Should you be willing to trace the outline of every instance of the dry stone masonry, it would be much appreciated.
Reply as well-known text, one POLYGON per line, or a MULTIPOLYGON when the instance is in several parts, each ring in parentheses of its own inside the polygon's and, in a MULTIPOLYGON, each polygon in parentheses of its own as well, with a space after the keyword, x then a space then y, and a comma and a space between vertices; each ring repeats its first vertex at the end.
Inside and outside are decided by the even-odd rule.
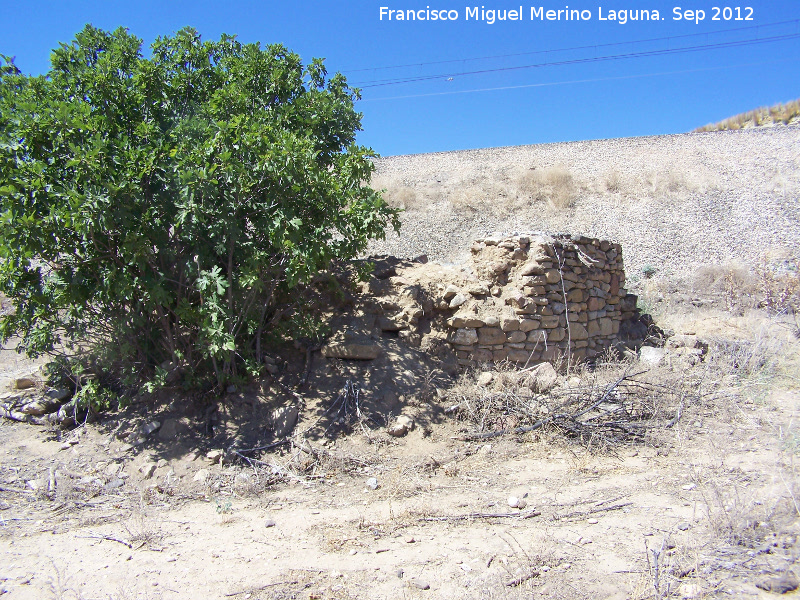
MULTIPOLYGON (((641 335, 636 306, 636 297, 626 293, 621 245, 580 236, 529 234, 525 235, 493 235, 476 240, 472 247, 471 264, 459 267, 434 264, 405 263, 388 257, 377 261, 373 278, 361 289, 373 302, 362 318, 385 335, 395 335, 435 355, 448 354, 451 361, 463 366, 480 363, 509 361, 520 364, 555 363, 570 357, 573 362, 591 359, 616 343, 641 335)), ((361 352, 366 342, 351 335, 349 344, 332 343, 322 351, 325 356, 354 356, 354 351, 367 359, 373 355, 361 352)))
POLYGON ((445 321, 450 331, 448 338, 454 349, 460 364, 508 360, 519 363, 552 362, 568 355, 578 361, 594 357, 616 342, 622 320, 635 317, 635 303, 627 302, 621 245, 583 237, 519 235, 506 237, 492 236, 477 240, 471 249, 476 270, 482 282, 463 291, 446 290, 443 296, 449 307, 457 309, 467 303, 466 293, 476 300, 464 310, 459 310, 445 321))

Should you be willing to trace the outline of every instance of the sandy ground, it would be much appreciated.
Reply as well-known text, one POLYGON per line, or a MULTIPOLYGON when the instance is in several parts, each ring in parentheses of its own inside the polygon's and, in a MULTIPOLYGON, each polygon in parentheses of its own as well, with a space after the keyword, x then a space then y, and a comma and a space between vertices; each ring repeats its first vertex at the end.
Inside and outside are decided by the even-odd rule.
MULTIPOLYGON (((675 427, 652 431, 645 442, 593 451, 553 430, 472 443, 457 439, 466 424, 450 418, 416 429, 403 438, 390 438, 376 429, 354 430, 324 445, 329 456, 309 471, 275 477, 275 470, 293 457, 287 449, 262 455, 263 464, 211 464, 199 439, 188 433, 166 444, 154 438, 134 448, 110 434, 121 423, 119 414, 67 433, 6 422, 0 426, 0 587, 9 598, 161 599, 174 598, 717 598, 773 597, 761 588, 792 572, 798 555, 799 511, 795 499, 799 392, 792 379, 776 375, 740 383, 735 393, 716 394, 685 409, 675 427), (509 508, 509 495, 525 500, 525 508, 509 508), (156 464, 150 479, 139 467, 156 464), (51 469, 56 487, 48 492, 51 469), (366 485, 374 476, 377 490, 366 485)), ((747 339, 754 319, 697 314, 682 317, 679 325, 747 339)), ((781 351, 786 357, 797 351, 797 342, 785 334, 781 351)), ((144 419, 159 417, 157 406, 144 419)))

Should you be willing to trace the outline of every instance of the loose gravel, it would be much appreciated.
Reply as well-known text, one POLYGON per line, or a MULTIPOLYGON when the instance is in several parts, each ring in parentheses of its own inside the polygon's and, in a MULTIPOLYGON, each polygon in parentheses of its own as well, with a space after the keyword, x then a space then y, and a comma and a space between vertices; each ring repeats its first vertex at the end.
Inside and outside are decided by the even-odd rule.
POLYGON ((621 242, 628 273, 638 273, 646 266, 654 266, 662 277, 679 280, 692 275, 700 266, 732 263, 752 267, 760 261, 800 257, 800 126, 778 126, 756 129, 523 146, 389 157, 377 160, 373 187, 387 189, 387 199, 405 206, 400 236, 390 231, 385 241, 373 243, 368 252, 410 257, 425 253, 432 260, 457 264, 465 261, 473 239, 488 233, 533 231, 568 232, 621 242), (572 207, 557 209, 530 193, 524 182, 525 173, 556 168, 571 174, 576 194, 572 207))

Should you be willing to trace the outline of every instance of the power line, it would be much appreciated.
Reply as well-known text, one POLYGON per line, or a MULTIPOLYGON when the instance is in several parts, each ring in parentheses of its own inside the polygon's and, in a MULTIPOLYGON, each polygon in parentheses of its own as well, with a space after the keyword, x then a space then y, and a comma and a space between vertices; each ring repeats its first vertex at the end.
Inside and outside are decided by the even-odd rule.
POLYGON ((386 66, 342 70, 347 73, 355 73, 434 65, 471 62, 482 60, 489 60, 542 54, 609 47, 616 46, 675 40, 701 36, 705 36, 773 27, 790 24, 799 25, 800 19, 794 19, 763 24, 724 29, 711 32, 685 34, 637 40, 561 48, 546 50, 468 58, 433 61, 386 66))
POLYGON ((437 96, 495 91, 499 91, 540 87, 550 87, 562 85, 622 80, 650 77, 705 72, 719 70, 781 64, 791 62, 800 62, 800 58, 784 60, 731 65, 674 71, 657 72, 623 76, 606 77, 564 81, 536 83, 511 86, 504 86, 465 90, 457 90, 398 96, 362 99, 361 102, 371 102, 389 100, 408 99, 437 96))
POLYGON ((800 33, 756 39, 682 47, 682 48, 645 51, 557 61, 544 62, 518 66, 476 70, 433 75, 368 81, 363 83, 351 84, 351 87, 364 88, 380 87, 410 83, 500 72, 506 72, 551 66, 561 66, 656 56, 660 56, 696 52, 715 49, 739 47, 787 40, 800 38, 800 33))

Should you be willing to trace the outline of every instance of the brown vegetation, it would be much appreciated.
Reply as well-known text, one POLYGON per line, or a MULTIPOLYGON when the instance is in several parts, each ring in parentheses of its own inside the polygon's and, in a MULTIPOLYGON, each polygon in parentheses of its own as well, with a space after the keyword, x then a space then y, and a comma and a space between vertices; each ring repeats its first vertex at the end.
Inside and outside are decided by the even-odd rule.
POLYGON ((780 103, 769 107, 763 107, 733 116, 714 124, 709 124, 694 130, 694 132, 706 132, 726 130, 737 130, 752 127, 757 127, 775 125, 786 125, 797 121, 800 116, 800 99, 784 103, 780 103))

